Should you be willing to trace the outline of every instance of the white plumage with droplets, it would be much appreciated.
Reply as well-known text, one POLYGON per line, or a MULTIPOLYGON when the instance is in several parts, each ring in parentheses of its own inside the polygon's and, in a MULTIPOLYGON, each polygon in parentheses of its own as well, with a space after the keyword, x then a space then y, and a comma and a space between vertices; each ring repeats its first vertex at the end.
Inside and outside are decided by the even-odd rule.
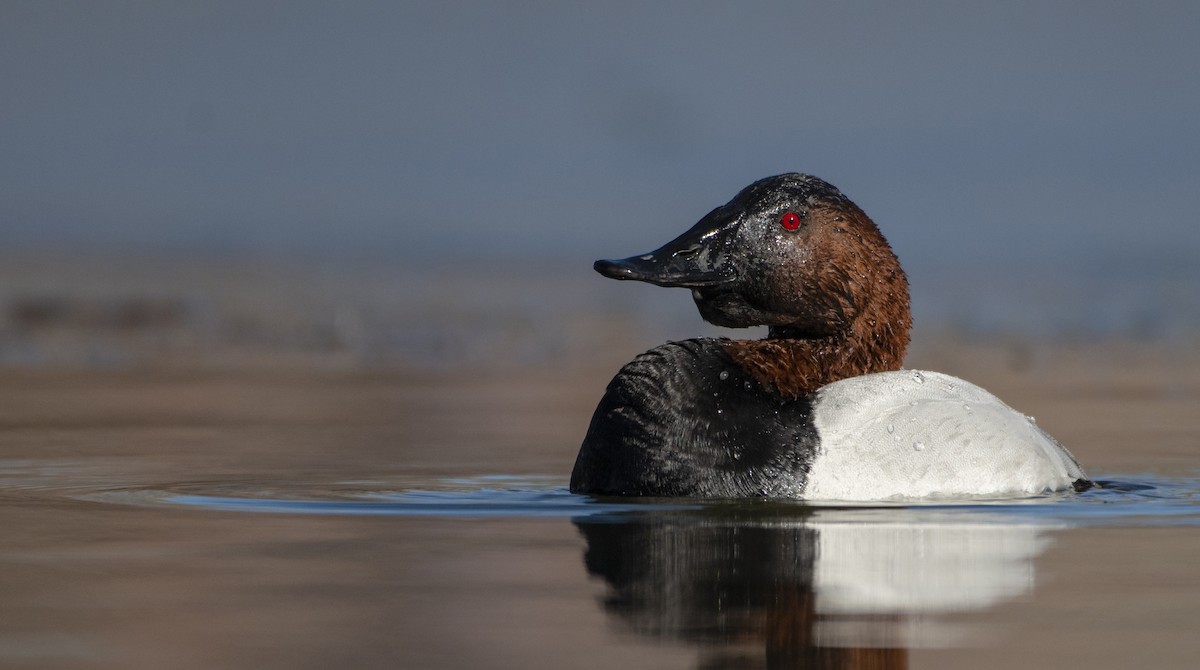
POLYGON ((829 384, 817 392, 813 418, 820 440, 803 496, 807 500, 862 501, 923 498, 1008 497, 1069 489, 1085 475, 1074 457, 1030 418, 1013 409, 983 389, 961 379, 936 372, 905 370, 853 377, 829 384))

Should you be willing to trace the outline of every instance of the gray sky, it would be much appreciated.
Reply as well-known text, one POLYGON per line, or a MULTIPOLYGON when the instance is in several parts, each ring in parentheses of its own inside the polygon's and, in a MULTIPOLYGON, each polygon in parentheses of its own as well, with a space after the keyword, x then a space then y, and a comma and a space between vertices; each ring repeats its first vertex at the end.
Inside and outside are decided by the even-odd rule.
POLYGON ((785 171, 809 171, 838 185, 876 219, 911 270, 931 272, 944 267, 1146 269, 1191 271, 1200 239, 1196 201, 1200 186, 1200 4, 1193 2, 740 2, 459 3, 59 2, 4 0, 0 16, 0 244, 215 251, 376 253, 408 257, 553 257, 570 263, 647 251, 670 238, 754 179, 785 171))

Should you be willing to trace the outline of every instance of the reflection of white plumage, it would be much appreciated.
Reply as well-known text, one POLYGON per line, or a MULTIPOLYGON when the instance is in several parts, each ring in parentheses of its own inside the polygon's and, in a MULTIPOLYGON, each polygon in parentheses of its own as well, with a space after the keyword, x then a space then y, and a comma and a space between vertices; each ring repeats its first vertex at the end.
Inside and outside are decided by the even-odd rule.
POLYGON ((983 609, 1032 592, 1036 578, 1033 559, 1049 545, 1045 525, 1014 524, 1011 518, 992 523, 981 517, 965 523, 962 514, 930 510, 899 509, 878 511, 878 516, 866 510, 818 512, 810 526, 818 530, 813 582, 817 600, 816 609, 824 617, 819 637, 825 645, 901 644, 905 646, 942 646, 958 640, 970 631, 935 615, 983 609), (875 615, 912 615, 885 627, 867 620, 855 622, 852 618, 875 615), (880 517, 874 521, 863 521, 864 514, 880 517))
POLYGON ((934 372, 896 371, 849 378, 822 387, 814 404, 814 423, 821 439, 803 497, 813 500, 870 500, 941 497, 1007 497, 1070 489, 1074 482, 1087 477, 1070 453, 1026 416, 1009 407, 984 389, 952 376, 934 372))

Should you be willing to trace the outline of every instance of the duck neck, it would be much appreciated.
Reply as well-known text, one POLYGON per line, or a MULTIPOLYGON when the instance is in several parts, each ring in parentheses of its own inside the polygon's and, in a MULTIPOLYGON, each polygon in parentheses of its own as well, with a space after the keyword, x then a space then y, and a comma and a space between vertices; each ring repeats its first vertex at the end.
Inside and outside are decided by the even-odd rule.
POLYGON ((900 369, 909 339, 910 316, 905 304, 903 310, 886 318, 872 310, 863 310, 848 326, 829 335, 815 337, 790 328, 772 327, 767 338, 759 340, 733 340, 726 343, 725 350, 735 363, 763 385, 789 397, 805 396, 830 383, 853 376, 900 369))

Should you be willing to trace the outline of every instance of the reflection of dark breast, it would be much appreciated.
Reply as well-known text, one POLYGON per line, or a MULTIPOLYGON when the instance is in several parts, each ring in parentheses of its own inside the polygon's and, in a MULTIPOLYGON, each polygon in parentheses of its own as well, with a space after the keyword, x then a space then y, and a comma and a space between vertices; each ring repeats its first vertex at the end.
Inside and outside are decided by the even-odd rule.
POLYGON ((589 574, 602 577, 610 588, 604 607, 642 635, 710 642, 761 635, 761 613, 775 605, 782 594, 811 594, 816 532, 801 526, 786 528, 701 524, 683 517, 658 518, 644 522, 575 522, 588 542, 584 561, 589 574))
MULTIPOLYGON (((586 540, 584 563, 589 574, 602 578, 609 589, 603 602, 606 613, 639 634, 660 639, 685 640, 701 648, 700 668, 802 668, 810 670, 905 670, 909 656, 904 648, 823 647, 816 628, 825 618, 817 614, 813 578, 817 557, 817 530, 796 522, 796 517, 773 519, 768 511, 749 521, 734 512, 705 518, 706 512, 665 513, 650 511, 644 517, 576 519, 575 523, 586 540), (747 648, 746 642, 762 642, 762 657, 747 648)), ((896 616, 883 616, 873 623, 896 627, 902 620, 896 616)))
POLYGON ((634 495, 726 497, 797 497, 801 496, 817 440, 810 418, 812 408, 807 398, 790 399, 760 385, 729 359, 720 340, 704 338, 664 344, 637 357, 615 376, 595 411, 572 475, 571 490, 580 493, 634 495))

